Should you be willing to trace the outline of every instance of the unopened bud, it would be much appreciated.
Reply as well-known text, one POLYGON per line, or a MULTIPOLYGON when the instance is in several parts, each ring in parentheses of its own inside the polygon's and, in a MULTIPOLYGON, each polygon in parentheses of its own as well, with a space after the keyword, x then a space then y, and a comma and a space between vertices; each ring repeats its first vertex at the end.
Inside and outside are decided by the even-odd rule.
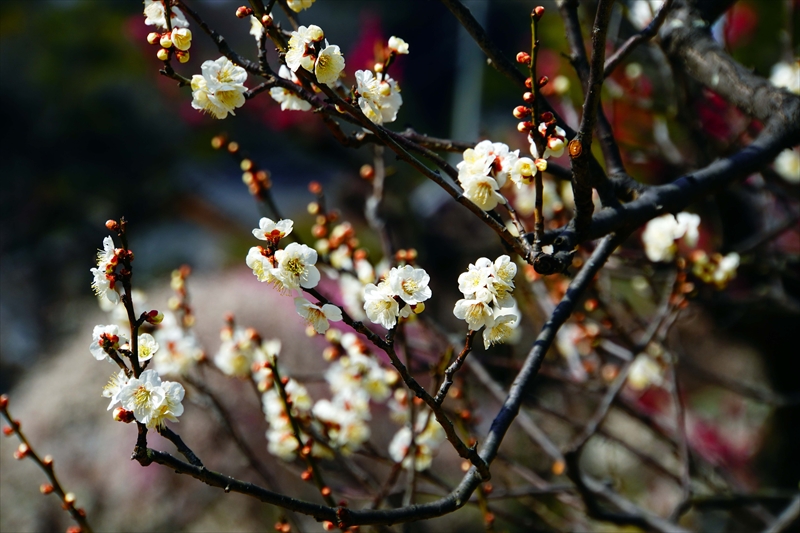
POLYGON ((538 85, 540 88, 545 86, 549 82, 549 78, 547 76, 543 76, 539 79, 538 84, 538 85))
POLYGON ((537 158, 534 163, 538 171, 543 172, 547 169, 547 160, 541 158, 537 158))
POLYGON ((360 177, 365 180, 370 181, 374 178, 375 172, 373 166, 368 164, 365 164, 360 168, 359 173, 360 177))
POLYGON ((161 48, 157 53, 157 57, 159 60, 166 61, 169 57, 169 52, 166 48, 161 48))
POLYGON ((312 476, 312 472, 310 470, 306 470, 302 472, 300 476, 303 481, 307 481, 311 480, 312 476))
POLYGON ((323 497, 327 497, 330 496, 331 492, 331 491, 330 487, 326 486, 324 486, 320 491, 320 492, 323 497))
POLYGON ((222 148, 225 143, 225 139, 223 135, 218 135, 214 137, 213 137, 211 141, 212 148, 217 149, 218 149, 222 148))
POLYGON ((29 453, 29 447, 25 444, 23 443, 19 445, 17 449, 14 453, 14 458, 20 460, 26 457, 29 453))
POLYGON ((236 17, 242 19, 252 15, 253 13, 253 9, 249 7, 244 6, 240 6, 236 11, 236 17))
POLYGON ((410 307, 415 314, 419 314, 422 313, 425 309, 425 304, 421 302, 420 302, 410 307))
POLYGON ((373 69, 376 73, 380 73, 383 72, 384 67, 382 63, 375 63, 373 67, 373 69))
POLYGON ((116 407, 113 412, 113 419, 118 422, 129 423, 133 422, 134 418, 134 415, 132 411, 128 411, 121 407, 116 407))
POLYGON ((147 313, 146 321, 151 324, 159 324, 163 321, 164 317, 163 313, 156 310, 152 310, 147 313))
POLYGON ((336 526, 333 522, 329 521, 324 521, 322 525, 325 531, 333 531, 335 528, 336 530, 336 526))
POLYGON ((541 114, 541 120, 547 123, 548 123, 554 120, 554 116, 552 112, 548 111, 547 111, 541 114))
POLYGON ((536 6, 532 11, 532 18, 533 18, 537 21, 541 19, 545 12, 545 8, 542 6, 536 6))
POLYGON ((228 152, 232 154, 236 154, 239 150, 239 146, 237 142, 233 141, 232 141, 228 143, 227 148, 228 152))
POLYGON ((176 52, 176 56, 179 62, 183 64, 188 62, 190 59, 190 53, 186 51, 180 51, 180 50, 176 52))
POLYGON ((117 221, 111 219, 107 221, 106 220, 105 227, 110 231, 116 231, 119 229, 119 225, 117 221))
POLYGON ((64 499, 64 503, 70 506, 71 506, 75 503, 76 499, 76 497, 74 493, 70 492, 65 494, 64 499))
POLYGON ((44 465, 50 467, 53 463, 53 459, 52 455, 48 454, 46 454, 42 461, 44 465))
POLYGON ((45 495, 52 493, 54 489, 53 485, 46 483, 40 485, 40 492, 45 495))
POLYGON ((530 54, 526 52, 522 51, 516 55, 516 60, 518 63, 527 65, 530 64, 531 58, 530 54))
POLYGON ((553 463, 553 464, 551 468, 552 473, 557 476, 563 474, 566 466, 563 460, 558 460, 553 463))
POLYGON ((524 106, 516 106, 513 111, 513 116, 518 119, 522 119, 530 115, 532 111, 528 107, 524 106))
POLYGON ((153 32, 152 32, 147 35, 147 42, 152 45, 156 44, 160 39, 160 37, 159 33, 153 32))
POLYGON ((14 432, 12 427, 8 426, 4 426, 3 429, 3 434, 8 437, 12 435, 13 435, 14 432))
POLYGON ((254 165, 253 161, 247 158, 244 158, 240 163, 240 167, 242 171, 251 171, 254 165))
POLYGON ((81 527, 77 525, 72 525, 65 530, 65 533, 82 533, 83 531, 81 527))
POLYGON ((273 17, 269 14, 265 14, 261 19, 261 21, 262 25, 266 28, 268 28, 272 25, 273 21, 273 17))
POLYGON ((533 125, 530 121, 522 121, 524 122, 519 122, 517 126, 518 131, 524 133, 529 131, 532 129, 533 125))
POLYGON ((524 83, 526 88, 531 89, 532 87, 532 80, 529 76, 525 81, 524 83))
POLYGON ((167 34, 163 34, 160 38, 159 43, 163 48, 169 48, 173 45, 170 33, 165 33, 167 34))
POLYGON ((317 195, 321 194, 323 190, 322 186, 319 182, 315 181, 311 181, 308 186, 308 190, 313 194, 317 195))
POLYGON ((523 101, 527 103, 529 103, 533 102, 535 98, 533 93, 531 92, 525 92, 522 97, 523 101))
POLYGON ((6 409, 8 405, 8 399, 9 401, 8 395, 4 394, 3 394, 1 395, 0 396, 0 409, 6 409))

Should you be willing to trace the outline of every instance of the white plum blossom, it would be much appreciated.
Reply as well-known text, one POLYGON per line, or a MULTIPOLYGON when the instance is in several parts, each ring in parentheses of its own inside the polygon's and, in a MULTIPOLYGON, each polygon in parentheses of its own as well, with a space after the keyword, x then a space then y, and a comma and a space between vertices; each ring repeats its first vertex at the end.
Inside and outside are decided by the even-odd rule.
POLYGON ((690 248, 696 246, 699 235, 700 216, 693 214, 682 212, 677 215, 667 214, 653 219, 648 222, 642 235, 642 239, 648 259, 654 262, 669 262, 674 258, 677 247, 676 241, 680 240, 690 248))
POLYGON ((476 331, 488 324, 493 324, 493 308, 488 304, 482 300, 474 299, 459 299, 455 305, 454 310, 454 315, 461 320, 465 320, 472 331, 476 331))
POLYGON ((723 286, 736 276, 736 272, 740 263, 740 256, 735 252, 731 252, 725 256, 720 260, 712 277, 713 282, 719 286, 723 286))
POLYGON ((308 299, 300 297, 294 299, 296 309, 299 315, 305 319, 308 324, 312 326, 316 332, 321 334, 326 332, 329 328, 329 321, 342 321, 342 312, 340 308, 332 304, 325 303, 321 306, 313 304, 308 299))
POLYGON ((264 249, 260 247, 251 247, 246 258, 246 265, 252 269, 254 274, 260 282, 279 283, 273 275, 272 273, 273 265, 269 258, 263 254, 264 249))
POLYGON ((129 379, 124 370, 122 370, 112 375, 109 379, 109 381, 103 389, 102 396, 111 399, 107 409, 109 410, 119 403, 118 397, 119 393, 127 383, 129 379))
MULTIPOLYGON (((186 332, 180 327, 175 326, 174 328, 163 328, 156 331, 155 336, 161 347, 156 353, 153 359, 153 367, 161 375, 183 375, 205 356, 193 331, 186 332)), ((165 313, 165 323, 168 317, 175 316, 170 313, 165 313)))
MULTIPOLYGON (((381 402, 386 400, 391 393, 391 387, 398 379, 395 371, 382 368, 375 358, 348 348, 348 355, 338 358, 326 371, 325 378, 334 394, 338 395, 350 390, 361 390, 366 392, 373 400, 381 402)), ((341 343, 345 344, 345 335, 341 343)))
POLYGON ((415 439, 415 457, 409 457, 409 447, 411 443, 411 428, 407 426, 400 429, 393 438, 389 446, 389 453, 393 460, 398 463, 402 462, 402 466, 407 469, 411 469, 412 461, 416 471, 424 471, 431 466, 433 456, 445 439, 445 434, 443 428, 430 412, 423 411, 418 414, 415 425, 415 429, 418 433, 415 439))
POLYGON ((252 364, 254 360, 254 352, 257 347, 257 343, 252 335, 246 330, 242 328, 235 328, 234 330, 224 329, 222 334, 223 340, 217 353, 214 357, 214 363, 222 372, 230 376, 239 377, 246 377, 250 376, 252 364))
POLYGON ((307 9, 311 7, 315 0, 287 0, 287 4, 290 9, 298 13, 303 10, 307 9))
MULTIPOLYGON (((144 0, 144 6, 145 24, 151 26, 153 25, 160 29, 167 30, 166 12, 163 0, 144 0)), ((190 26, 183 13, 179 8, 174 6, 171 10, 171 26, 174 28, 184 28, 190 26)))
POLYGON ((143 362, 151 359, 159 349, 159 345, 151 334, 145 333, 138 336, 138 358, 140 362, 143 362))
POLYGON ((268 241, 273 243, 277 243, 281 239, 292 232, 293 226, 293 221, 290 219, 283 219, 276 222, 266 217, 262 217, 259 222, 259 227, 252 230, 253 235, 260 240, 268 241))
POLYGON ((369 320, 388 329, 395 327, 399 313, 399 306, 389 285, 385 281, 381 281, 377 286, 371 283, 364 286, 364 309, 369 320))
POLYGON ((97 361, 111 360, 104 348, 106 347, 112 350, 118 350, 121 344, 125 342, 126 338, 122 335, 117 325, 108 325, 104 326, 98 325, 93 328, 93 337, 90 346, 90 351, 97 361))
POLYGON ((193 75, 191 82, 193 99, 192 107, 212 115, 218 119, 225 119, 228 114, 235 115, 234 109, 241 107, 245 102, 244 94, 248 89, 243 85, 247 78, 247 73, 244 68, 235 65, 225 57, 221 57, 215 61, 205 61, 201 67, 202 75, 193 75))
POLYGON ((339 77, 345 66, 345 61, 338 45, 328 45, 326 40, 326 46, 319 54, 314 66, 314 73, 319 83, 323 83, 329 85, 335 84, 339 77))
MULTIPOLYGON (((555 126, 555 133, 547 138, 545 145, 545 150, 542 156, 542 159, 547 159, 551 157, 557 158, 562 156, 567 143, 565 142, 566 133, 562 128, 555 126)), ((542 126, 546 126, 543 122, 540 126, 540 131, 542 130, 542 126)), ((530 149, 533 153, 534 148, 530 149)), ((531 146, 535 146, 533 142, 531 146)))
POLYGON ((459 176, 459 180, 464 190, 464 196, 485 211, 493 210, 499 204, 506 204, 505 198, 498 192, 500 187, 497 181, 492 176, 471 174, 463 177, 459 176))
POLYGON ((409 46, 404 40, 400 38, 395 36, 391 36, 388 41, 388 49, 399 55, 404 55, 409 53, 409 46))
POLYGON ((177 417, 183 413, 182 400, 185 392, 183 387, 180 383, 166 381, 162 382, 158 374, 153 370, 146 370, 137 378, 130 378, 117 394, 118 401, 125 410, 132 411, 137 421, 152 429, 163 426, 166 420, 177 421, 177 417))
POLYGON ((370 70, 358 70, 355 74, 358 97, 358 105, 366 117, 375 124, 382 124, 394 121, 403 102, 399 87, 393 78, 380 74, 376 75, 370 70))
POLYGON ((634 360, 629 369, 627 380, 627 384, 633 389, 639 391, 643 390, 653 385, 659 386, 663 381, 661 366, 647 354, 639 354, 634 360))
POLYGON ((776 63, 772 68, 770 81, 774 86, 788 89, 791 93, 800 94, 800 60, 796 60, 790 63, 784 62, 776 63))
POLYGON ((187 28, 174 28, 171 33, 171 41, 176 49, 183 51, 188 51, 191 46, 192 36, 192 32, 187 28))
POLYGON ((316 251, 304 244, 290 243, 286 248, 275 253, 277 265, 271 272, 272 276, 287 290, 302 288, 308 289, 316 287, 320 280, 320 273, 316 266, 318 255, 316 251))
MULTIPOLYGON (((270 90, 270 96, 281 105, 281 110, 286 110, 307 111, 311 109, 311 104, 298 96, 294 93, 282 87, 272 87, 270 90)), ((299 85, 299 81, 292 71, 288 69, 285 65, 281 65, 279 71, 279 76, 292 82, 299 85)))
MULTIPOLYGON (((797 184, 800 183, 800 148, 785 149, 777 156, 774 162, 774 170, 789 183, 797 184)), ((800 76, 800 72, 796 75, 800 76)))
POLYGON ((388 278, 388 283, 394 294, 398 295, 406 304, 413 305, 428 300, 431 296, 431 290, 428 285, 430 277, 423 269, 415 268, 409 264, 402 267, 392 268, 388 278))
POLYGON ((256 17, 251 15, 250 17, 251 27, 249 33, 251 35, 257 40, 255 41, 260 41, 262 35, 264 31, 263 24, 256 17))
MULTIPOLYGON (((502 309, 493 316, 491 324, 487 324, 483 331, 484 348, 488 349, 491 345, 504 343, 509 341, 515 333, 520 319, 520 316, 514 312, 508 313, 506 309, 502 309)), ((515 310, 513 307, 508 309, 515 310)))

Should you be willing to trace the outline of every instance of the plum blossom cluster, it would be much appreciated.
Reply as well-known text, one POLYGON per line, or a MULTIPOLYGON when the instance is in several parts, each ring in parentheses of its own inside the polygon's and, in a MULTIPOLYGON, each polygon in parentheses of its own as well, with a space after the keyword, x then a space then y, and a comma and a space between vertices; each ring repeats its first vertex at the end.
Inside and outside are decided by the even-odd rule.
POLYGON ((247 78, 247 73, 244 68, 235 65, 225 57, 221 57, 214 61, 205 61, 201 66, 202 75, 194 75, 191 80, 192 94, 193 98, 192 103, 193 108, 209 114, 218 119, 225 119, 228 114, 235 115, 234 109, 241 107, 245 102, 244 94, 248 89, 243 85, 247 78))
POLYGON ((323 399, 316 402, 312 410, 321 433, 327 437, 329 445, 345 454, 349 454, 359 449, 369 439, 371 432, 368 423, 371 418, 370 401, 385 402, 391 395, 392 387, 396 385, 399 379, 395 370, 383 368, 377 360, 370 352, 362 340, 352 333, 342 333, 338 330, 331 330, 326 337, 331 343, 330 350, 326 350, 325 355, 333 361, 324 375, 332 394, 331 400, 323 399))
MULTIPOLYGON (((130 345, 128 339, 120 330, 119 326, 115 324, 109 325, 98 325, 93 328, 92 341, 89 348, 91 353, 97 361, 107 360, 111 362, 115 359, 119 359, 123 356, 128 357, 130 354, 130 345)), ((138 361, 142 363, 151 359, 159 349, 159 345, 155 340, 153 336, 148 333, 143 333, 137 337, 138 353, 138 361)))
POLYGON ((356 84, 356 92, 360 109, 369 120, 376 124, 382 124, 394 121, 403 102, 399 86, 395 80, 388 75, 380 72, 374 73, 369 70, 359 70, 355 72, 356 84))
POLYGON ((648 259, 654 262, 668 262, 673 260, 678 249, 678 244, 682 243, 689 248, 694 248, 697 244, 699 234, 700 216, 691 213, 681 212, 676 215, 668 214, 653 219, 648 222, 642 235, 642 239, 648 259))
POLYGON ((463 160, 457 165, 458 173, 458 180, 464 190, 464 196, 484 210, 494 209, 497 205, 506 203, 506 199, 499 191, 509 179, 519 187, 530 183, 537 171, 546 169, 546 162, 542 160, 534 161, 526 157, 519 158, 519 150, 511 151, 508 146, 502 143, 492 143, 488 139, 463 152, 463 160))
MULTIPOLYGON (((650 220, 642 234, 642 239, 648 259, 655 262, 669 262, 673 260, 680 247, 690 250, 694 249, 698 244, 700 220, 698 215, 682 212, 676 215, 668 214, 650 220)), ((724 288, 736 275, 736 271, 740 263, 740 256, 733 251, 725 256, 718 254, 708 255, 705 251, 698 249, 687 255, 692 264, 692 273, 705 283, 713 284, 720 288, 724 288)))
POLYGON ((163 381, 155 370, 144 370, 139 377, 128 377, 123 369, 110 378, 109 382, 103 390, 103 396, 110 399, 109 410, 118 405, 123 411, 115 411, 115 419, 126 420, 125 412, 132 413, 135 420, 151 429, 163 427, 167 420, 178 423, 178 418, 184 411, 182 403, 185 393, 184 387, 179 382, 163 381))
POLYGON ((396 325, 398 318, 407 318, 413 313, 421 313, 424 309, 424 301, 428 300, 432 294, 429 285, 430 277, 423 269, 414 267, 410 265, 405 265, 401 267, 393 267, 389 272, 388 276, 377 284, 371 283, 366 284, 363 289, 364 309, 368 319, 375 324, 379 324, 387 329, 391 329, 396 325))
POLYGON ((424 471, 431 466, 434 454, 445 440, 445 431, 428 409, 418 413, 414 425, 414 456, 410 452, 412 436, 412 428, 408 425, 400 429, 394 436, 389 446, 389 454, 394 461, 402 464, 403 468, 408 469, 412 468, 417 471, 424 471))
MULTIPOLYGON (((566 134, 564 130, 556 125, 556 121, 553 114, 549 112, 542 113, 543 122, 539 124, 535 131, 530 132, 528 138, 530 145, 530 151, 533 157, 537 160, 537 164, 541 165, 540 160, 546 160, 552 157, 558 158, 562 156, 566 145, 566 134), (540 158, 537 140, 534 135, 538 134, 541 138, 544 150, 540 158)), ((546 162, 543 166, 546 168, 546 162)))
MULTIPOLYGON (((257 246, 250 249, 245 261, 260 281, 271 283, 282 292, 289 292, 300 289, 313 289, 319 283, 321 276, 316 264, 318 257, 317 251, 303 244, 291 243, 283 249, 278 249, 279 240, 292 232, 294 221, 286 219, 277 222, 265 217, 259 221, 259 227, 253 230, 254 237, 267 242, 267 247, 257 246)), ((329 327, 329 321, 342 321, 342 313, 340 308, 332 304, 319 302, 315 304, 303 297, 297 297, 294 301, 296 310, 317 333, 324 333, 329 327)))
POLYGON ((512 292, 515 286, 513 280, 518 269, 508 255, 502 255, 493 262, 484 256, 468 266, 468 270, 458 277, 459 289, 465 297, 457 301, 454 308, 454 315, 458 318, 466 321, 470 331, 477 331, 484 327, 483 336, 485 348, 488 349, 491 345, 506 342, 511 338, 519 322, 519 318, 512 292))
POLYGON ((156 56, 163 61, 167 61, 173 51, 178 60, 182 63, 188 62, 190 58, 188 51, 191 47, 192 33, 188 28, 188 22, 180 9, 176 6, 171 7, 169 24, 167 24, 165 2, 158 0, 145 0, 144 12, 146 25, 154 26, 158 31, 149 33, 147 37, 148 43, 160 46, 156 56))
POLYGON ((296 72, 300 68, 314 74, 319 83, 330 85, 334 85, 337 81, 345 66, 345 61, 338 46, 328 44, 323 31, 318 25, 301 26, 291 34, 285 58, 286 64, 292 72, 296 72), (322 40, 326 41, 323 48, 322 40))

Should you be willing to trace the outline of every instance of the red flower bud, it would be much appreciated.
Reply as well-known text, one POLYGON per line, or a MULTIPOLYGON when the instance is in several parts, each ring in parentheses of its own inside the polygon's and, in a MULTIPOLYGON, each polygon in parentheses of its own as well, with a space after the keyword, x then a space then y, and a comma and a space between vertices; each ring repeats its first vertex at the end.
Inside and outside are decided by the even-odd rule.
POLYGON ((236 17, 241 19, 249 16, 253 14, 253 9, 249 7, 244 6, 240 6, 236 11, 236 17))
POLYGON ((538 85, 539 87, 543 87, 544 86, 549 82, 549 78, 546 76, 542 76, 539 80, 538 85))
POLYGON ((532 80, 529 76, 525 81, 525 87, 529 89, 532 88, 532 80))
POLYGON ((538 6, 533 9, 532 14, 532 18, 533 18, 537 21, 541 19, 545 12, 545 8, 542 6, 538 6))
POLYGON ((525 92, 522 97, 523 101, 527 103, 531 103, 533 102, 535 98, 533 93, 531 92, 525 92))
POLYGON ((532 111, 528 107, 522 106, 516 106, 513 111, 513 116, 518 119, 522 119, 530 115, 532 111))
POLYGON ((530 54, 526 52, 522 51, 520 51, 516 56, 516 60, 518 63, 527 65, 530 64, 531 58, 530 54))

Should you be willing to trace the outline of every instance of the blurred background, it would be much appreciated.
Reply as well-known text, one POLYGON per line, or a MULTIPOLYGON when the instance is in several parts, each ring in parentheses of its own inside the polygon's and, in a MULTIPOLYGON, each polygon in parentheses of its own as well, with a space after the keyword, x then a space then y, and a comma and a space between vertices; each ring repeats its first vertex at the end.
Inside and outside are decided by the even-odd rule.
MULTIPOLYGON (((157 49, 149 44, 139 1, 59 0, 30 2, 5 0, 0 5, 0 249, 0 392, 14 391, 18 383, 30 385, 61 366, 57 358, 89 345, 91 328, 100 315, 90 285, 94 254, 106 233, 104 221, 122 216, 129 220, 137 286, 162 292, 174 267, 191 264, 212 310, 203 326, 211 347, 226 310, 212 289, 227 280, 243 299, 254 289, 240 279, 252 275, 242 261, 251 244, 250 231, 263 214, 242 183, 237 160, 211 148, 210 138, 223 132, 261 167, 270 170, 276 201, 307 239, 313 222, 305 207, 314 197, 306 190, 311 179, 323 184, 328 200, 356 227, 363 244, 380 257, 380 246, 364 222, 364 201, 371 187, 357 176, 360 165, 373 161, 370 148, 343 149, 316 118, 299 112, 282 112, 266 93, 246 103, 234 116, 220 122, 191 109, 191 91, 158 74, 157 49)), ((318 23, 345 55, 349 80, 356 69, 372 68, 376 44, 395 34, 410 43, 411 53, 395 63, 391 74, 402 86, 404 103, 393 129, 412 127, 420 133, 469 141, 487 137, 526 151, 525 138, 516 131, 511 109, 519 103, 519 91, 486 65, 483 56, 442 4, 426 1, 319 0, 299 17, 301 23, 318 23)), ((711 295, 697 304, 703 325, 692 338, 699 352, 719 355, 711 365, 725 365, 722 339, 745 358, 741 366, 765 387, 787 394, 799 393, 796 332, 798 321, 798 236, 794 230, 773 249, 744 266, 731 293, 711 295)), ((641 71, 619 70, 609 83, 607 104, 631 174, 648 183, 664 183, 734 145, 743 117, 709 92, 691 91, 688 112, 701 122, 701 141, 676 110, 669 75, 660 70, 652 48, 643 48, 631 58, 641 71), (663 121, 671 139, 665 150, 654 123, 663 121)), ((406 167, 391 160, 384 211, 396 247, 414 247, 443 297, 431 302, 431 312, 451 326, 456 277, 475 257, 503 253, 495 238, 467 212, 450 202, 406 167)), ((768 78, 772 65, 797 55, 798 8, 778 2, 741 1, 714 30, 731 53, 747 67, 768 78)), ((742 441, 756 447, 739 457, 754 485, 797 488, 800 470, 795 451, 800 448, 797 408, 770 408, 758 415, 758 438, 742 441)), ((761 190, 742 184, 697 207, 708 221, 705 237, 730 250, 763 230, 761 190)), ((509 56, 530 46, 528 1, 474 0, 466 3, 509 56)), ((541 75, 565 75, 572 84, 560 97, 566 119, 576 122, 581 90, 569 64, 562 23, 552 2, 543 2, 551 15, 543 25, 541 75)), ((236 2, 195 1, 190 4, 242 54, 255 60, 256 49, 248 21, 235 18, 236 2)), ((199 72, 202 62, 220 55, 194 23, 191 61, 177 69, 186 76, 199 72)), ((612 22, 619 43, 634 30, 621 9, 612 22)), ((176 519, 120 528, 131 531, 189 523, 176 519)), ((252 320, 268 322, 273 334, 289 331, 251 308, 252 320)), ((798 187, 777 182, 784 196, 797 200, 798 187)), ((709 409, 723 409, 719 398, 702 396, 709 409)), ((10 532, 23 523, 2 519, 0 529, 10 532)), ((67 521, 55 508, 54 523, 67 521)), ((39 478, 27 478, 34 492, 39 478)), ((194 527, 211 531, 219 524, 194 527)), ((4 462, 12 448, 5 444, 4 462)))

